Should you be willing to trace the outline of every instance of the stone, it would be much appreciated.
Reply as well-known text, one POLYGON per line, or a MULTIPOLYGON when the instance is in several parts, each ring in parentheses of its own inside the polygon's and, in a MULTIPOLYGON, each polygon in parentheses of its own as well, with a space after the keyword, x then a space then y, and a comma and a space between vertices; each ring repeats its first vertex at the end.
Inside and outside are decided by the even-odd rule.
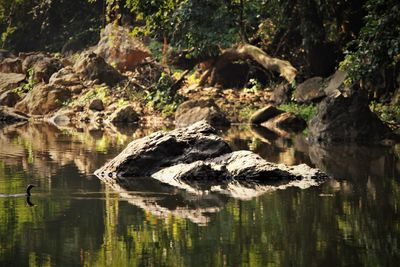
POLYGON ((120 72, 132 70, 146 58, 152 55, 147 47, 138 39, 132 36, 130 29, 126 27, 116 25, 113 23, 109 23, 101 34, 99 42, 94 52, 105 59, 107 63, 117 68, 120 72))
POLYGON ((90 102, 89 107, 90 110, 99 111, 103 111, 104 109, 104 105, 102 100, 100 99, 94 99, 90 102))
POLYGON ((22 63, 21 59, 17 58, 5 58, 4 60, 0 62, 0 73, 22 73, 22 63))
POLYGON ((283 113, 284 111, 277 109, 275 106, 271 105, 267 105, 267 106, 258 110, 254 113, 252 115, 249 120, 250 123, 253 124, 260 124, 267 121, 272 118, 278 115, 283 113))
POLYGON ((26 121, 29 119, 29 115, 28 117, 27 115, 17 111, 12 108, 6 107, 0 107, 0 122, 3 123, 12 123, 26 121))
POLYGON ((50 85, 54 85, 70 87, 78 85, 81 85, 81 81, 78 74, 74 73, 73 68, 69 66, 63 68, 56 72, 50 77, 49 82, 50 85))
POLYGON ((15 107, 16 109, 25 113, 37 115, 45 115, 50 113, 60 108, 71 98, 71 94, 69 90, 65 88, 52 86, 52 85, 39 84, 30 91, 28 93, 23 100, 18 103, 15 107))
POLYGON ((137 122, 139 121, 139 117, 133 106, 129 105, 125 105, 127 106, 123 106, 115 110, 110 116, 108 120, 112 123, 130 123, 137 122))
POLYGON ((275 87, 271 94, 269 101, 275 105, 280 105, 288 102, 289 100, 289 84, 285 83, 282 83, 275 87))
POLYGON ((227 143, 215 134, 215 129, 204 121, 202 121, 185 128, 179 128, 169 132, 157 132, 143 138, 135 140, 128 145, 120 154, 97 171, 96 174, 102 175, 131 176, 149 176, 163 168, 180 163, 189 163, 200 160, 204 160, 217 157, 232 151, 227 143))
POLYGON ((24 74, 10 73, 0 73, 0 94, 1 94, 7 91, 15 88, 19 86, 20 83, 24 81, 26 76, 24 74))
POLYGON ((342 142, 356 142, 363 143, 381 140, 390 133, 390 129, 377 117, 377 115, 370 111, 368 104, 368 99, 360 93, 355 92, 351 95, 347 96, 340 94, 330 97, 326 97, 319 105, 316 113, 314 117, 310 122, 309 127, 309 138, 314 141, 333 142, 341 141, 342 142))
POLYGON ((61 69, 62 67, 60 60, 53 58, 41 53, 35 53, 37 54, 32 54, 25 57, 22 64, 22 71, 27 74, 28 74, 31 69, 33 72, 33 77, 34 81, 39 82, 43 82, 48 83, 51 75, 61 69))
POLYGON ((124 77, 115 69, 104 61, 104 59, 92 52, 85 52, 87 53, 82 53, 80 57, 74 65, 73 68, 74 72, 77 73, 82 80, 93 80, 91 81, 97 80, 101 83, 105 83, 111 86, 121 81, 124 77))
POLYGON ((297 87, 294 93, 294 97, 297 103, 309 103, 321 100, 323 98, 326 96, 324 89, 324 79, 321 77, 315 77, 308 79, 299 85, 297 87))
POLYGON ((16 93, 12 91, 8 91, 0 95, 0 106, 3 106, 14 107, 17 102, 21 99, 20 96, 16 93))
POLYGON ((307 126, 307 124, 305 120, 291 112, 284 112, 272 118, 266 122, 262 123, 261 125, 270 129, 272 129, 276 128, 281 129, 287 132, 300 132, 304 130, 307 126))
POLYGON ((175 124, 180 127, 187 126, 203 120, 207 121, 210 125, 215 126, 229 126, 230 123, 223 112, 219 108, 212 99, 201 99, 199 100, 190 100, 182 103, 177 109, 175 113, 175 124))
POLYGON ((348 92, 349 90, 344 84, 344 82, 347 77, 347 72, 339 70, 337 70, 333 75, 328 78, 328 84, 324 89, 325 94, 328 96, 338 96, 339 94, 348 92))

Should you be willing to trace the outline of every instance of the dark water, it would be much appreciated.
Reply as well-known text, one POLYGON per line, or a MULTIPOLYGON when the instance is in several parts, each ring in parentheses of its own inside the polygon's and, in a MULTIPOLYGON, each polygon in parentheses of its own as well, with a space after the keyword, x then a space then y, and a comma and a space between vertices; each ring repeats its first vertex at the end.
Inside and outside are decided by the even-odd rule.
POLYGON ((222 134, 234 149, 251 149, 272 162, 282 162, 290 165, 304 163, 323 169, 334 178, 319 186, 306 189, 292 188, 270 192, 245 200, 221 194, 198 196, 149 179, 139 179, 132 185, 135 190, 126 196, 118 193, 92 175, 93 171, 122 150, 129 141, 147 134, 157 129, 108 129, 104 132, 96 130, 59 129, 46 123, 18 126, 10 126, 0 129, 0 194, 14 194, 23 192, 26 185, 32 183, 37 185, 30 200, 36 206, 30 207, 24 198, 0 197, 0 266, 396 266, 400 261, 400 147, 309 146, 303 136, 296 136, 289 139, 279 138, 264 129, 251 129, 241 126, 232 128, 222 134))

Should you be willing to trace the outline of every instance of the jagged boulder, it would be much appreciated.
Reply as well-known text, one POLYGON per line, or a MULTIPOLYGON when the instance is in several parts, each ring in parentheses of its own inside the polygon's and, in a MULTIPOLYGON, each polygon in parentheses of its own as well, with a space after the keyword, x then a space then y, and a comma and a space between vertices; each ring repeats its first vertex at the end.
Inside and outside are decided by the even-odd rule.
POLYGON ((105 62, 103 58, 99 56, 92 52, 87 52, 82 54, 73 67, 74 72, 76 72, 82 80, 97 80, 101 83, 105 83, 111 86, 121 81, 123 77, 119 72, 110 65, 105 62))
POLYGON ((32 89, 25 97, 25 98, 16 105, 15 108, 20 111, 28 114, 39 115, 45 115, 60 108, 71 98, 71 94, 69 90, 65 88, 52 86, 52 85, 39 84, 32 89))
POLYGON ((33 72, 33 79, 37 82, 43 82, 48 83, 51 76, 63 67, 60 60, 51 57, 45 54, 39 53, 35 53, 37 54, 32 54, 25 57, 22 64, 22 71, 27 74, 31 69, 33 72))
POLYGON ((229 126, 230 124, 229 120, 227 119, 225 115, 219 108, 212 99, 202 99, 198 100, 190 100, 183 103, 179 106, 175 113, 175 124, 180 127, 187 126, 200 121, 204 120, 213 126, 229 126))
POLYGON ((0 94, 1 94, 9 90, 16 88, 20 83, 24 81, 26 76, 24 74, 10 73, 1 73, 0 76, 0 94))
POLYGON ((0 73, 22 73, 22 63, 21 59, 17 58, 5 58, 4 60, 0 62, 0 73))
POLYGON ((147 57, 151 56, 151 52, 149 50, 141 41, 136 38, 132 36, 131 32, 128 28, 110 23, 105 28, 101 35, 101 37, 96 49, 94 52, 104 58, 108 64, 116 67, 119 71, 123 71, 132 70, 147 57))
POLYGON ((215 130, 208 124, 204 122, 200 122, 186 128, 179 128, 170 132, 157 132, 146 137, 133 141, 116 157, 96 172, 98 174, 114 174, 120 176, 149 176, 163 168, 180 163, 187 163, 216 157, 231 152, 229 145, 219 137, 215 135, 215 130))
POLYGON ((297 87, 294 93, 294 97, 297 103, 309 103, 315 101, 321 100, 322 98, 326 96, 324 89, 324 79, 321 77, 314 77, 309 79, 308 79, 299 85, 297 87))
POLYGON ((114 124, 119 123, 131 123, 138 122, 139 120, 139 116, 132 105, 127 105, 116 109, 110 116, 108 120, 112 123, 114 124))
POLYGON ((377 117, 377 115, 370 111, 368 104, 368 99, 359 93, 355 92, 348 96, 341 94, 337 94, 336 96, 326 97, 319 105, 316 113, 314 117, 310 122, 309 129, 309 139, 316 141, 332 142, 339 141, 347 141, 366 142, 377 141, 383 139, 390 133, 390 129, 377 117))
POLYGON ((3 106, 14 107, 17 102, 21 99, 19 95, 15 92, 11 91, 8 91, 0 95, 0 106, 3 106))

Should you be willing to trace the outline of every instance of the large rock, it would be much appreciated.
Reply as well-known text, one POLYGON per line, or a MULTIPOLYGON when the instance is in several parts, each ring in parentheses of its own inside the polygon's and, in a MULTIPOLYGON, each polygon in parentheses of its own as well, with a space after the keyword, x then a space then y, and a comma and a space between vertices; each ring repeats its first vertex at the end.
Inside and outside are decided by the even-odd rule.
POLYGON ((0 49, 0 62, 7 58, 15 58, 15 55, 14 55, 10 52, 9 51, 4 49, 0 49))
POLYGON ((39 84, 32 89, 25 97, 23 100, 18 103, 15 107, 16 109, 25 113, 37 115, 44 115, 56 110, 60 108, 71 98, 71 92, 67 89, 50 85, 39 84))
POLYGON ((271 105, 267 105, 267 106, 258 110, 254 113, 252 115, 249 120, 251 124, 260 124, 267 121, 272 118, 278 115, 283 113, 284 111, 277 109, 275 106, 271 105))
POLYGON ((315 101, 321 100, 322 98, 326 96, 324 89, 324 79, 321 77, 314 77, 309 79, 308 79, 301 84, 297 86, 296 91, 295 89, 294 96, 295 100, 299 103, 309 103, 315 101))
POLYGON ((328 83, 326 87, 324 87, 324 91, 327 96, 331 96, 332 97, 337 96, 344 93, 347 94, 349 93, 349 89, 344 83, 347 77, 347 72, 339 70, 337 70, 333 75, 329 77, 327 83, 328 83))
POLYGON ((143 43, 134 37, 132 35, 129 29, 124 27, 113 24, 108 24, 105 28, 101 35, 101 38, 96 48, 95 53, 103 57, 106 61, 109 64, 116 67, 119 71, 123 71, 132 70, 147 57, 151 56, 151 53, 143 43))
POLYGON ((51 85, 55 85, 69 87, 79 85, 81 84, 81 81, 78 74, 77 74, 73 71, 72 67, 68 66, 70 67, 65 67, 61 69, 52 75, 49 80, 49 84, 51 85))
POLYGON ((109 119, 108 120, 112 123, 116 124, 117 123, 130 123, 137 122, 139 121, 139 117, 137 113, 132 105, 125 105, 127 106, 123 106, 117 109, 111 114, 109 119))
POLYGON ((130 176, 149 176, 163 168, 180 163, 190 163, 199 160, 204 160, 220 156, 227 153, 232 152, 228 145, 219 137, 215 135, 215 131, 211 126, 203 121, 186 128, 179 128, 170 132, 157 132, 146 137, 131 142, 120 154, 97 171, 95 173, 99 175, 130 176))
MULTIPOLYGON (((165 183, 194 192, 203 181, 207 183, 205 188, 210 189, 210 184, 221 183, 226 184, 228 180, 228 187, 237 186, 236 182, 248 182, 257 181, 271 183, 307 179, 319 180, 327 177, 324 173, 305 165, 289 166, 267 162, 259 156, 250 151, 240 151, 232 152, 228 144, 215 134, 216 132, 210 125, 203 121, 187 127, 176 129, 168 133, 162 132, 157 132, 149 136, 131 142, 126 149, 96 172, 100 178, 112 184, 120 183, 124 184, 137 177, 151 177, 165 183)), ((246 187, 241 186, 242 190, 246 187)))
POLYGON ((190 100, 185 102, 180 105, 176 111, 175 116, 175 124, 180 127, 187 126, 200 121, 204 120, 213 126, 229 126, 230 124, 225 115, 214 102, 213 100, 209 99, 202 99, 198 100, 190 100))
POLYGON ((25 80, 25 76, 24 74, 10 73, 1 73, 0 76, 0 94, 1 94, 9 90, 16 88, 21 82, 25 80))
POLYGON ((19 95, 15 92, 11 91, 8 91, 0 95, 0 106, 3 106, 14 107, 17 102, 21 99, 19 95))
POLYGON ((285 83, 282 83, 277 86, 274 89, 271 93, 270 99, 269 99, 271 103, 272 103, 275 105, 280 105, 286 103, 290 100, 289 84, 285 83))
POLYGON ((74 71, 79 75, 81 79, 86 80, 97 80, 101 83, 105 83, 111 86, 121 81, 123 77, 118 71, 104 61, 104 59, 92 52, 87 52, 82 54, 73 67, 74 71))
POLYGON ((5 58, 0 64, 0 73, 22 73, 22 63, 21 59, 17 58, 5 58))
POLYGON ((311 121, 309 127, 309 136, 311 140, 328 142, 343 141, 369 142, 384 139, 386 135, 390 133, 390 129, 384 124, 380 120, 374 113, 370 111, 367 98, 356 92, 347 97, 342 94, 325 98, 319 105, 315 116, 311 121))
POLYGON ((60 60, 53 58, 41 53, 36 53, 38 54, 34 54, 26 56, 22 64, 22 68, 23 72, 28 73, 31 69, 33 72, 33 79, 37 82, 43 82, 48 83, 51 75, 61 69, 62 67, 60 60))
POLYGON ((0 123, 10 123, 26 121, 30 118, 27 115, 17 111, 11 108, 7 107, 0 107, 0 123))

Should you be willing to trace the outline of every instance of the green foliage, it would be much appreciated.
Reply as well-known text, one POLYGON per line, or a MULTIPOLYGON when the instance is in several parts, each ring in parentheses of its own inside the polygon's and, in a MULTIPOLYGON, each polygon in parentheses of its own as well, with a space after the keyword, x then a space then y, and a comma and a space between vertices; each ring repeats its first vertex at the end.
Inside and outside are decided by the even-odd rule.
POLYGON ((258 80, 254 79, 250 79, 246 87, 245 89, 244 87, 244 92, 250 92, 255 93, 262 89, 262 85, 261 84, 258 80))
POLYGON ((283 110, 287 112, 291 112, 303 118, 304 120, 309 121, 311 120, 314 115, 316 111, 316 105, 312 104, 299 104, 292 102, 291 103, 279 105, 278 108, 283 110))
POLYGON ((174 81, 170 76, 163 72, 156 85, 148 91, 146 91, 146 97, 147 105, 153 109, 159 111, 165 116, 172 116, 175 111, 179 105, 183 100, 180 96, 175 94, 171 91, 174 81))
MULTIPOLYGON (((346 58, 340 63, 340 68, 347 71, 349 75, 349 83, 354 83, 362 81, 374 83, 377 78, 382 78, 382 73, 386 71, 392 72, 395 71, 395 65, 400 62, 400 2, 397 0, 368 0, 365 5, 367 13, 365 17, 365 25, 361 30, 359 38, 349 43, 349 51, 346 51, 346 58)), ((382 80, 378 80, 377 83, 382 83, 382 80)))
POLYGON ((373 102, 370 103, 370 109, 379 116, 381 120, 390 124, 394 124, 398 126, 400 125, 400 106, 396 105, 384 104, 373 101, 373 102))
POLYGON ((94 99, 100 99, 105 104, 107 104, 109 100, 109 95, 110 95, 109 91, 109 87, 105 85, 95 85, 94 88, 88 91, 80 97, 75 100, 72 104, 73 105, 80 105, 84 106, 88 104, 94 99))
POLYGON ((34 72, 33 68, 32 68, 28 70, 28 75, 27 82, 25 82, 21 85, 13 90, 15 92, 21 96, 25 95, 27 93, 31 90, 32 90, 36 83, 36 82, 34 79, 34 72))

